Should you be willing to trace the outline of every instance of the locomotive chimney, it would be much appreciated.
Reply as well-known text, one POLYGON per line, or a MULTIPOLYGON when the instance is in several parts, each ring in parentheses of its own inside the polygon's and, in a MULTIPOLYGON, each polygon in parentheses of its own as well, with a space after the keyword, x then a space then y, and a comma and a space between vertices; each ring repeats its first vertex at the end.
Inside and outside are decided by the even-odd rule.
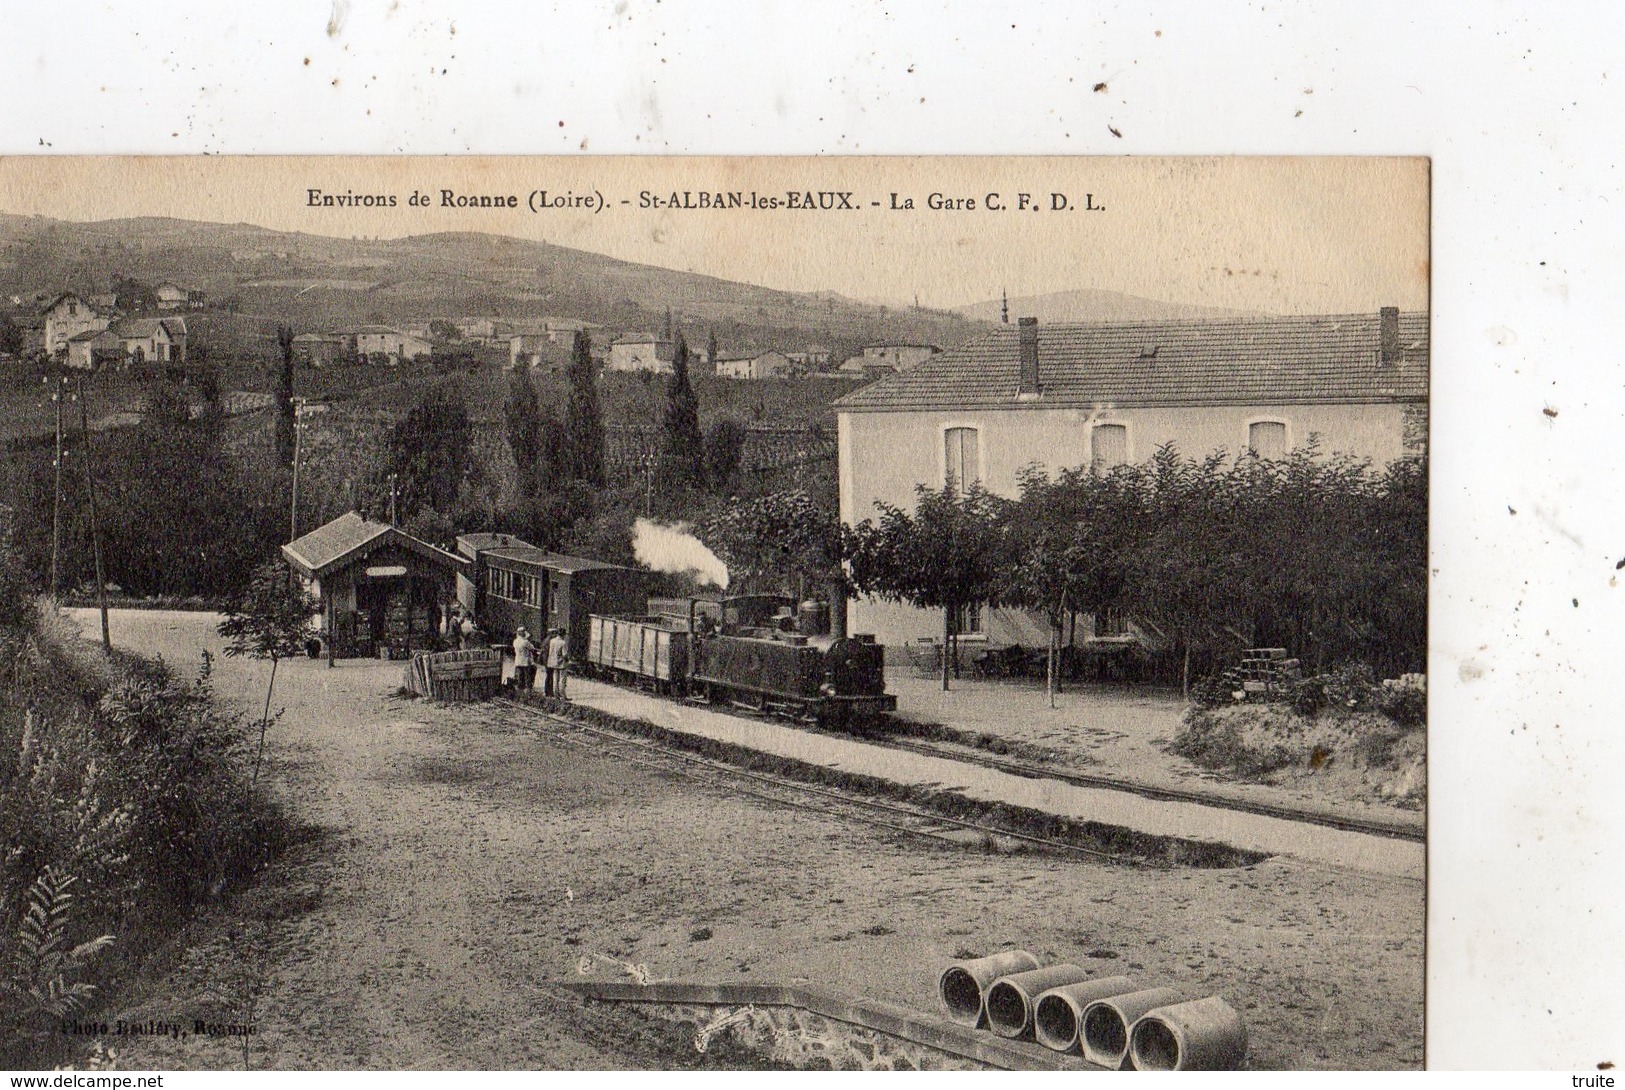
POLYGON ((1379 360, 1382 366, 1392 366, 1400 362, 1401 355, 1399 325, 1399 308, 1394 306, 1380 307, 1380 345, 1379 360))
POLYGON ((1020 317, 1018 322, 1020 374, 1018 398, 1035 398, 1041 395, 1042 389, 1040 382, 1038 348, 1038 321, 1036 317, 1020 317))

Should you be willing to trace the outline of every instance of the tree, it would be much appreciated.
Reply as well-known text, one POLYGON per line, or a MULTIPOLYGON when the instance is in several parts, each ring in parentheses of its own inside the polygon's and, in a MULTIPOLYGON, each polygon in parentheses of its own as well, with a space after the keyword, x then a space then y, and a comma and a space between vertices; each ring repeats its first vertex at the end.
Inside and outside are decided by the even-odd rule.
POLYGON ((936 491, 917 485, 915 512, 878 502, 879 521, 866 520, 849 531, 845 546, 852 583, 861 592, 923 608, 943 609, 943 690, 949 690, 950 669, 957 665, 957 616, 967 607, 996 600, 998 571, 1007 566, 1007 543, 1002 515, 1006 502, 975 485, 963 493, 951 483, 936 491))
POLYGON ((10 315, 0 316, 0 354, 15 356, 21 356, 27 341, 24 332, 12 319, 10 315))
POLYGON ((1135 615, 1171 642, 1182 661, 1182 687, 1188 695, 1193 653, 1210 654, 1221 647, 1252 638, 1243 632, 1249 617, 1247 589, 1263 559, 1247 547, 1248 516, 1233 478, 1226 472, 1226 455, 1219 451, 1198 462, 1181 458, 1171 443, 1158 449, 1148 464, 1137 468, 1138 486, 1144 496, 1143 535, 1125 561, 1125 594, 1135 615))
POLYGON ((461 330, 451 321, 444 319, 432 319, 429 324, 429 333, 433 339, 448 342, 456 342, 461 340, 461 330))
POLYGON ((1000 576, 1000 601, 1042 613, 1051 626, 1047 658, 1047 691, 1052 708, 1059 688, 1059 655, 1065 624, 1078 612, 1098 615, 1123 606, 1123 561, 1133 547, 1132 536, 1141 522, 1132 473, 1115 473, 1103 477, 1084 469, 1065 470, 1053 480, 1036 467, 1021 473, 1021 500, 1007 511, 1012 562, 1000 576))
POLYGON ((397 423, 391 441, 392 470, 398 477, 406 515, 424 506, 449 514, 473 470, 473 430, 467 408, 457 388, 451 382, 441 382, 425 390, 418 403, 397 423))
POLYGON ((280 355, 280 369, 275 420, 276 424, 276 450, 279 465, 291 467, 295 456, 295 439, 297 422, 294 398, 294 331, 289 325, 279 325, 275 333, 280 355))
POLYGON ((228 641, 224 653, 229 657, 247 657, 272 663, 263 711, 259 724, 259 739, 251 783, 257 783, 266 734, 271 718, 270 708, 279 660, 302 652, 308 633, 308 625, 317 605, 282 564, 274 560, 265 563, 255 570, 246 593, 216 630, 228 641))
POLYGON ((709 331, 707 346, 707 372, 715 375, 719 351, 718 339, 714 328, 709 331))
POLYGON ((837 511, 818 504, 808 492, 799 489, 774 493, 747 501, 730 502, 700 526, 699 535, 728 567, 731 585, 755 581, 792 589, 799 597, 809 583, 828 590, 832 618, 844 619, 846 584, 842 567, 843 552, 842 529, 837 511))
POLYGON ((746 428, 736 420, 728 417, 715 422, 706 434, 705 445, 706 475, 711 488, 719 494, 731 488, 739 469, 748 435, 746 428))
POLYGON ((518 488, 521 496, 528 498, 538 496, 547 486, 548 467, 545 463, 545 425, 535 388, 528 373, 521 368, 510 373, 508 395, 504 407, 508 444, 516 465, 518 488))
POLYGON ((564 446, 567 452, 566 467, 568 476, 597 487, 605 485, 604 450, 604 427, 598 399, 590 341, 585 331, 576 331, 568 370, 569 392, 566 409, 564 446))
POLYGON ((666 384, 666 406, 664 416, 664 438, 663 467, 668 481, 675 485, 701 485, 705 478, 705 446, 701 435, 698 416, 698 400, 691 383, 689 352, 684 337, 679 333, 674 350, 673 370, 666 384))

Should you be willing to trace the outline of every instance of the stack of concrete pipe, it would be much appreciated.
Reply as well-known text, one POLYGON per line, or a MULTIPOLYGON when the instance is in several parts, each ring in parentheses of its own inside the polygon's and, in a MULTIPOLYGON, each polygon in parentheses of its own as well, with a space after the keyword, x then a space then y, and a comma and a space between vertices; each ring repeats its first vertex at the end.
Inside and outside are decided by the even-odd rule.
POLYGON ((1114 1069, 1155 1070, 1223 1070, 1240 1068, 1246 1052, 1246 1030, 1238 1014, 1219 996, 1193 998, 1187 990, 1168 986, 1143 988, 1126 976, 1092 977, 1083 967, 1068 963, 1046 965, 1026 950, 1010 950, 988 957, 956 962, 945 969, 938 980, 941 999, 952 1020, 1011 1039, 1032 1040, 1062 1053, 1080 1053, 1092 1063, 1114 1069))

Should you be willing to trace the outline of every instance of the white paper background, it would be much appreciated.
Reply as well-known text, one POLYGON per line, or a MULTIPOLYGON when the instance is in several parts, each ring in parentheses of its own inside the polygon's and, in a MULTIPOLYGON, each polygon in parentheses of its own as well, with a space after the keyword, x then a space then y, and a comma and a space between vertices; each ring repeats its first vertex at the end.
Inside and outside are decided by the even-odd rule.
POLYGON ((1308 4, 1040 4, 579 2, 545 6, 341 0, 258 6, 71 3, 9 5, 0 42, 0 151, 8 153, 692 153, 1429 154, 1434 164, 1432 810, 1428 1057, 1434 1067, 1583 1068, 1625 1059, 1625 1000, 1613 985, 1625 948, 1616 905, 1625 866, 1618 725, 1625 504, 1621 504, 1621 278, 1624 19, 1615 5, 1359 3, 1330 13, 1308 4))

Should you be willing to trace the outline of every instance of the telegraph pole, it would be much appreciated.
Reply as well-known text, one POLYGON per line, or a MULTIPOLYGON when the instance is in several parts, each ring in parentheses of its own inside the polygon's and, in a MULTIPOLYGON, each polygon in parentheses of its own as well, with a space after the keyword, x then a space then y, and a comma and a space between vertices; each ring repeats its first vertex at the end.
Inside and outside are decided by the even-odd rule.
POLYGON ((298 512, 298 495, 302 429, 301 412, 303 407, 301 399, 293 397, 294 413, 294 436, 295 442, 293 456, 292 475, 290 527, 290 542, 297 540, 298 512))
POLYGON ((392 472, 389 476, 389 512, 390 524, 394 526, 398 525, 397 518, 397 511, 398 475, 392 472))
POLYGON ((79 391, 84 449, 85 475, 99 607, 102 639, 105 651, 111 652, 109 621, 106 593, 106 582, 96 509, 91 437, 88 422, 88 387, 86 378, 81 378, 79 391))
MULTIPOLYGON (((63 469, 64 447, 63 397, 65 392, 65 376, 57 376, 57 387, 50 396, 55 408, 54 506, 53 513, 51 572, 51 596, 53 604, 59 599, 61 548, 61 518, 63 503, 63 469)), ((52 380, 48 375, 45 380, 49 384, 52 380)))

